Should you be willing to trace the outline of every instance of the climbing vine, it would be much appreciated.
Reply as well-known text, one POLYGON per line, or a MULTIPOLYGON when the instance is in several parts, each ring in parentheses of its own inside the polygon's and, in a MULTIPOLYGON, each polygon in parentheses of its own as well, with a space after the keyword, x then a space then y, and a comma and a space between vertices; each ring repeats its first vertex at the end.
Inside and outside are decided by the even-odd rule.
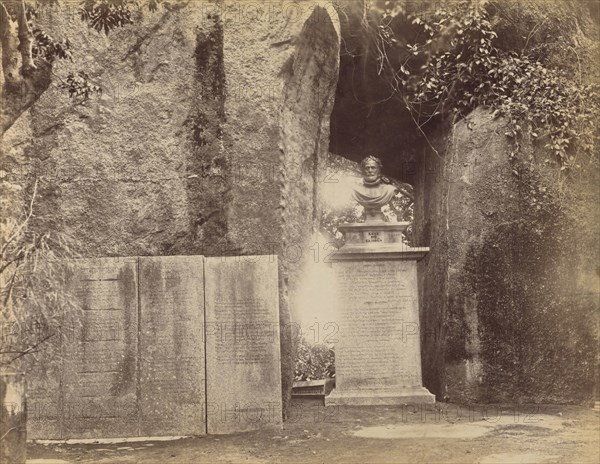
POLYGON ((477 106, 493 107, 496 116, 504 116, 508 122, 507 135, 513 142, 512 158, 520 152, 521 141, 525 138, 548 148, 554 156, 546 161, 556 161, 562 170, 582 167, 587 162, 597 162, 597 156, 594 150, 599 136, 595 123, 600 115, 600 102, 597 85, 584 83, 580 75, 576 76, 545 63, 539 48, 507 50, 498 46, 498 35, 484 4, 456 3, 445 5, 433 12, 406 14, 404 23, 409 23, 413 32, 410 37, 403 36, 397 20, 397 1, 388 1, 376 22, 367 23, 379 72, 388 82, 396 98, 402 99, 420 130, 436 117, 452 115, 458 118, 465 116, 477 106))

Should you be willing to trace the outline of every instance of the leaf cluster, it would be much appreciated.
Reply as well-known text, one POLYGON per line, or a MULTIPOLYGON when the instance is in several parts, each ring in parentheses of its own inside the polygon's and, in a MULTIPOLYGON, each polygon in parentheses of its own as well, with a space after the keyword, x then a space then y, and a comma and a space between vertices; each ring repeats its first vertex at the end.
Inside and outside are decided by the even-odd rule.
MULTIPOLYGON (((88 25, 99 32, 103 32, 107 35, 113 30, 119 27, 123 27, 129 24, 133 24, 133 8, 139 6, 139 2, 132 0, 82 0, 80 11, 82 20, 88 23, 88 25)), ((150 11, 153 12, 157 10, 159 4, 163 0, 150 0, 147 5, 150 11)))
POLYGON ((496 109, 496 115, 505 115, 509 122, 508 136, 515 142, 515 153, 519 146, 519 140, 523 135, 534 141, 545 140, 545 147, 551 150, 563 169, 580 166, 577 162, 577 153, 583 153, 590 158, 594 157, 593 148, 596 141, 595 121, 600 109, 597 85, 583 85, 559 69, 548 67, 534 57, 524 53, 500 50, 493 45, 497 36, 486 16, 485 11, 472 10, 467 14, 459 18, 445 12, 426 22, 415 17, 413 21, 429 24, 428 32, 431 38, 453 29, 448 49, 430 55, 419 73, 419 78, 407 81, 408 102, 412 110, 417 112, 420 119, 451 111, 463 116, 477 106, 488 106, 496 109))
POLYGON ((92 83, 88 75, 84 71, 80 71, 75 74, 72 72, 67 75, 66 82, 59 84, 59 88, 68 90, 69 96, 70 97, 75 99, 80 98, 82 102, 87 100, 94 95, 100 96, 102 93, 101 87, 92 83))
POLYGON ((131 8, 130 10, 130 0, 83 0, 80 11, 82 20, 88 23, 89 26, 99 32, 103 31, 107 35, 114 29, 118 27, 122 27, 128 24, 133 24, 131 8))
POLYGON ((41 58, 50 63, 53 63, 57 59, 68 59, 73 62, 71 51, 71 45, 68 39, 64 39, 63 41, 58 41, 52 38, 51 36, 41 29, 37 28, 33 29, 34 43, 32 49, 32 54, 34 58, 41 58))
POLYGON ((302 336, 297 346, 297 351, 295 365, 295 381, 318 380, 335 377, 334 347, 323 344, 311 344, 302 336))
POLYGON ((496 116, 505 115, 509 127, 507 134, 514 142, 513 157, 518 153, 523 138, 542 144, 554 155, 550 160, 558 162, 562 170, 583 166, 583 161, 597 162, 595 150, 598 140, 596 121, 600 115, 600 101, 597 84, 584 84, 581 74, 575 76, 545 62, 539 51, 546 49, 538 45, 529 49, 511 50, 500 46, 497 30, 503 31, 498 22, 492 22, 486 9, 466 3, 441 6, 436 12, 408 15, 412 27, 416 28, 411 41, 400 41, 401 35, 393 26, 390 13, 382 15, 380 28, 372 31, 377 37, 379 59, 377 63, 396 96, 404 102, 420 129, 431 121, 448 115, 464 117, 477 106, 493 107, 496 116))

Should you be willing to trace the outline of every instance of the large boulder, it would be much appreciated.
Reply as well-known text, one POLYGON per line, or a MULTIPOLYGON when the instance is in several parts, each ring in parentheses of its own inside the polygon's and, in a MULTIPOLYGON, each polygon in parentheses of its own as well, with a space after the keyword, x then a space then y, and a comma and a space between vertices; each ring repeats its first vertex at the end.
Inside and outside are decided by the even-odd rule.
POLYGON ((526 144, 521 150, 521 156, 511 160, 512 142, 506 135, 506 122, 486 109, 478 108, 465 119, 441 132, 437 152, 424 150, 425 164, 415 185, 415 231, 419 243, 431 246, 431 253, 421 262, 423 363, 425 382, 441 399, 480 401, 581 402, 591 398, 597 367, 598 261, 600 257, 595 242, 600 226, 600 216, 594 200, 598 194, 598 171, 592 168, 568 178, 555 167, 544 167, 547 154, 542 147, 526 144))

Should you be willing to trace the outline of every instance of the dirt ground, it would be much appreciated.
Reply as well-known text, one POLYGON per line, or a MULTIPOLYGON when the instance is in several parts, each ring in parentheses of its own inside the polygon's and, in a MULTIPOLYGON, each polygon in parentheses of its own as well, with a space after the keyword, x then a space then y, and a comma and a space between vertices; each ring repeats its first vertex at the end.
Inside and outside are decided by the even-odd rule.
POLYGON ((153 441, 83 444, 61 443, 31 443, 28 449, 28 464, 89 463, 150 463, 171 464, 226 463, 477 463, 483 464, 508 463, 600 463, 600 412, 589 407, 545 405, 512 406, 482 405, 461 406, 450 404, 419 406, 331 408, 325 409, 319 400, 294 401, 294 417, 284 423, 283 429, 222 436, 189 437, 171 441, 153 441))

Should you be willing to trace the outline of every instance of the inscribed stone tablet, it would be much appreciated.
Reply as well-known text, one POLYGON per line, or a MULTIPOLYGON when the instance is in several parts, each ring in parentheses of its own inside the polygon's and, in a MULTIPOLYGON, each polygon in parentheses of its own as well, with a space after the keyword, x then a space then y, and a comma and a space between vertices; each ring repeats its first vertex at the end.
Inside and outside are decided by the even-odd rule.
POLYGON ((173 256, 169 257, 140 257, 140 377, 141 435, 146 436, 173 435, 202 435, 206 433, 205 398, 204 304, 204 277, 202 256, 173 256))
POLYGON ((207 375, 207 417, 208 433, 228 433, 272 427, 281 427, 281 391, 278 286, 277 257, 270 255, 266 256, 218 257, 205 259, 206 351, 207 375))
POLYGON ((349 261, 334 264, 337 277, 338 294, 339 342, 336 346, 336 387, 339 391, 346 390, 392 389, 400 387, 421 387, 419 320, 417 301, 416 261, 375 261, 349 261))
POLYGON ((131 437, 139 434, 137 391, 137 333, 138 329, 137 258, 98 258, 78 260, 73 273, 67 285, 83 309, 81 323, 74 328, 74 337, 63 337, 64 368, 63 375, 64 402, 62 408, 63 438, 131 437))

